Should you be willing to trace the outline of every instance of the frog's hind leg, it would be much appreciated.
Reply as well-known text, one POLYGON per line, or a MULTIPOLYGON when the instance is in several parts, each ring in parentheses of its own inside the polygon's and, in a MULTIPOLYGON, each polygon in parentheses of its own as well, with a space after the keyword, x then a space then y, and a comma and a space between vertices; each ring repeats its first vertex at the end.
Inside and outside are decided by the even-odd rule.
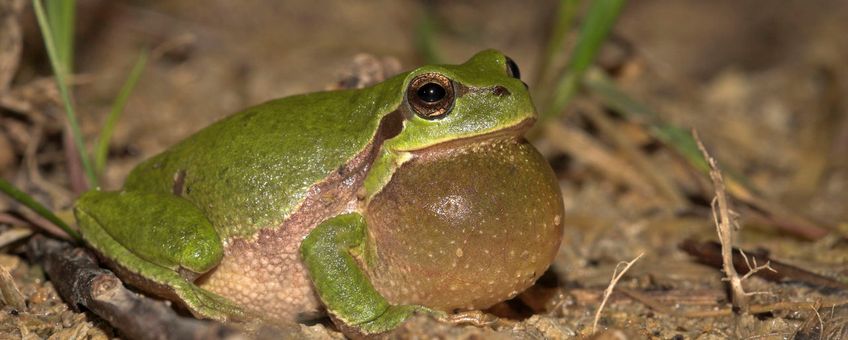
POLYGON ((104 192, 92 191, 84 194, 75 205, 74 212, 86 243, 92 247, 122 279, 135 286, 159 296, 185 305, 195 315, 223 321, 242 318, 244 313, 227 299, 196 286, 192 281, 218 264, 223 256, 223 249, 219 236, 205 216, 188 201, 172 195, 131 192, 104 192))

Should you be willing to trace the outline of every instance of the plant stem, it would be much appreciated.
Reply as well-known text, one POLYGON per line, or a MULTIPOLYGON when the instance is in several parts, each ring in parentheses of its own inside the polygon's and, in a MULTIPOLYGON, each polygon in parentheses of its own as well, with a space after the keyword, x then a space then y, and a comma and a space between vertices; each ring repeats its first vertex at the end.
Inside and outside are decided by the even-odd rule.
POLYGON ((71 133, 75 144, 78 150, 80 159, 86 174, 89 186, 98 184, 97 178, 93 167, 87 155, 81 132, 73 106, 70 92, 67 86, 66 79, 68 71, 60 60, 55 44, 52 33, 47 20, 44 9, 40 0, 33 0, 33 6, 35 10, 36 16, 54 73, 61 97, 65 108, 67 119, 71 128, 71 133))
POLYGON ((95 152, 95 167, 97 175, 102 175, 108 155, 108 147, 116 125, 137 82, 141 74, 145 67, 148 56, 148 51, 142 51, 122 87, 112 106, 109 114, 97 141, 95 152))
POLYGON ((70 236, 76 240, 81 240, 80 234, 55 215, 52 211, 36 201, 32 197, 16 188, 10 183, 0 178, 0 191, 4 192, 13 199, 36 212, 40 216, 48 220, 60 228, 70 236))

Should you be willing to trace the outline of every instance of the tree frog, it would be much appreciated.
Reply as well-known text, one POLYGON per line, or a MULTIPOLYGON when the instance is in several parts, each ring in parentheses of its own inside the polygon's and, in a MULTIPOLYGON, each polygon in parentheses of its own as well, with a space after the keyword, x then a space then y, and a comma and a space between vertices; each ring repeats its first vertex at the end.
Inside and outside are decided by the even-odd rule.
POLYGON ((486 49, 460 65, 428 65, 397 75, 371 87, 291 96, 251 107, 217 122, 134 168, 120 192, 88 191, 77 200, 74 211, 85 242, 126 282, 150 293, 183 305, 196 316, 226 321, 253 318, 286 324, 306 320, 328 313, 339 327, 367 335, 390 331, 417 310, 438 313, 485 308, 512 297, 534 283, 551 263, 561 241, 563 205, 559 187, 550 166, 522 136, 536 119, 535 109, 515 63, 500 52, 486 49))

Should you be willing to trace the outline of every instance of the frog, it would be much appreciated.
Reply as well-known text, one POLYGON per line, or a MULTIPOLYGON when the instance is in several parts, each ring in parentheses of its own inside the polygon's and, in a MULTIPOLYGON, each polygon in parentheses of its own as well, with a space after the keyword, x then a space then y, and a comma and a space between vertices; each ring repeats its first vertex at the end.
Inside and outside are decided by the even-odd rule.
POLYGON ((538 116, 516 62, 497 50, 484 50, 457 65, 434 64, 421 66, 368 87, 301 94, 268 101, 219 120, 136 166, 118 191, 90 190, 76 200, 73 210, 85 244, 125 282, 143 292, 173 302, 198 317, 227 322, 251 320, 291 324, 328 316, 346 334, 370 335, 388 332, 419 312, 443 317, 451 313, 484 309, 516 296, 535 282, 552 264, 562 240, 564 208, 558 181, 547 160, 523 137, 538 116))

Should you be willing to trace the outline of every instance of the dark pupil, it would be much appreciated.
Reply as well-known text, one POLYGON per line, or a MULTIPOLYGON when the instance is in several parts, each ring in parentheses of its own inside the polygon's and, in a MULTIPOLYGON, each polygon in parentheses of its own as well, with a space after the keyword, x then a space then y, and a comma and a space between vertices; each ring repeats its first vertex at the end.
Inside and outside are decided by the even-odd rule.
POLYGON ((434 83, 428 83, 418 88, 417 93, 418 97, 425 102, 430 103, 438 102, 444 98, 446 94, 445 88, 438 84, 434 83))
POLYGON ((506 60, 507 67, 510 75, 516 79, 520 79, 520 71, 517 65, 512 59, 507 57, 506 60))

